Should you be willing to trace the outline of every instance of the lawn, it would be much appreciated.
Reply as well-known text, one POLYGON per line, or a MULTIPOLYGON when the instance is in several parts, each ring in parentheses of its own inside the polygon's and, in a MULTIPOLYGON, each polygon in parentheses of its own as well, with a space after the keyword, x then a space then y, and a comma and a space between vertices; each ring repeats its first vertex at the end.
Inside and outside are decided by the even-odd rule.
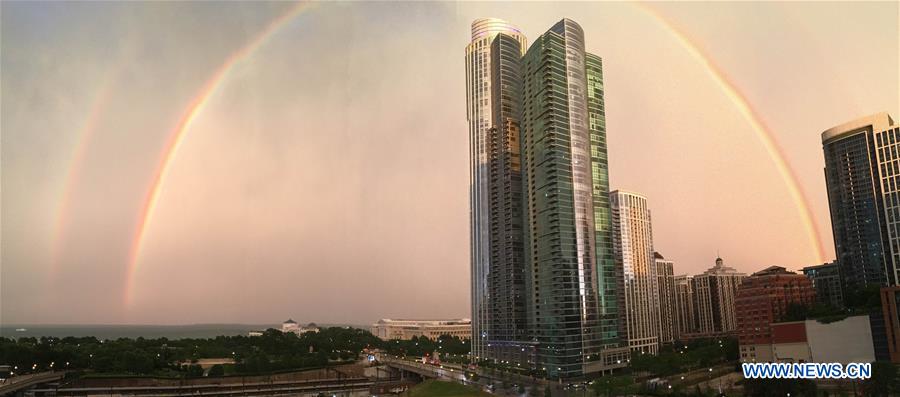
POLYGON ((411 389, 405 396, 414 397, 483 397, 492 395, 475 388, 451 382, 432 380, 428 380, 411 389))

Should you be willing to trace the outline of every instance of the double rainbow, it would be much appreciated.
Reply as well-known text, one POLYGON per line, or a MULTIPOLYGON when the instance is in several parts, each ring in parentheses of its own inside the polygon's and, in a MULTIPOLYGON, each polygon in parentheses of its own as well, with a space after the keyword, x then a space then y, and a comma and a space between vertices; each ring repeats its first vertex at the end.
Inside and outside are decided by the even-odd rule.
POLYGON ((176 125, 169 135, 140 212, 129 253, 127 280, 125 291, 126 297, 126 304, 130 306, 133 292, 133 284, 138 265, 142 244, 149 222, 153 215, 159 200, 161 189, 165 181, 171 164, 191 125, 235 66, 248 58, 261 47, 282 28, 308 8, 309 2, 300 2, 292 6, 289 10, 272 21, 250 41, 229 56, 204 84, 202 88, 189 104, 176 125))

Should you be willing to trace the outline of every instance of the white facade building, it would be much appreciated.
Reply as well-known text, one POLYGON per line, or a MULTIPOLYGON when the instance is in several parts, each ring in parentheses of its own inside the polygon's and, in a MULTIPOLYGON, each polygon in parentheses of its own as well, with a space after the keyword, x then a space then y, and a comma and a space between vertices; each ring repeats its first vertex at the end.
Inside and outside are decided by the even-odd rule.
POLYGON ((434 340, 443 335, 455 336, 461 339, 471 339, 472 325, 472 321, 468 319, 436 320, 406 320, 382 319, 371 326, 371 333, 382 340, 408 340, 414 337, 425 337, 434 340))
POLYGON ((657 273, 659 322, 659 331, 660 343, 673 343, 675 339, 677 323, 676 316, 676 292, 674 270, 674 262, 667 260, 658 252, 654 252, 654 259, 657 273))
POLYGON ((624 313, 625 327, 628 344, 633 353, 650 354, 657 354, 659 345, 659 291, 652 239, 651 217, 646 198, 636 193, 617 190, 610 193, 610 202, 613 230, 614 253, 624 279, 624 306, 620 313, 624 313))
POLYGON ((694 308, 698 326, 697 333, 705 335, 720 335, 734 331, 737 327, 735 311, 735 300, 738 287, 747 274, 738 272, 733 268, 725 266, 722 258, 717 258, 714 266, 703 273, 692 277, 692 289, 694 300, 694 308))
POLYGON ((314 323, 310 323, 305 326, 300 325, 292 319, 290 319, 282 323, 281 331, 285 333, 294 333, 300 335, 309 332, 319 333, 319 327, 314 323))

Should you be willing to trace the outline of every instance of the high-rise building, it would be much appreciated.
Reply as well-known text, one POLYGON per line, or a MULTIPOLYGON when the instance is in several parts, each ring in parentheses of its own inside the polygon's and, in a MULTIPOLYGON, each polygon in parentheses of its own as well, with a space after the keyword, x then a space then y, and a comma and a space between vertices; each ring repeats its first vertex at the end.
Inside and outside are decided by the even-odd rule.
POLYGON ((777 361, 772 349, 773 337, 770 325, 775 322, 786 321, 784 317, 791 305, 811 306, 815 301, 815 291, 810 280, 806 276, 788 271, 784 267, 772 266, 744 278, 738 289, 735 305, 737 328, 740 350, 740 358, 742 362, 770 362, 777 361))
POLYGON ((618 266, 622 269, 624 287, 623 300, 620 304, 624 313, 625 331, 628 344, 633 353, 658 354, 660 325, 659 320, 657 274, 653 252, 651 220, 646 198, 635 193, 618 190, 610 193, 610 201, 612 214, 614 250, 618 266))
POLYGON ((674 277, 675 300, 675 332, 674 339, 682 341, 686 339, 686 335, 695 333, 698 328, 696 315, 695 314, 692 284, 692 277, 685 275, 679 275, 674 277))
POLYGON ((677 323, 676 316, 676 292, 674 270, 674 262, 667 260, 659 253, 654 251, 654 258, 657 277, 658 297, 659 324, 659 343, 673 343, 675 339, 677 323))
POLYGON ((736 291, 741 282, 746 275, 724 265, 722 258, 717 258, 714 266, 703 273, 692 277, 692 289, 694 300, 694 307, 697 320, 697 334, 710 336, 726 334, 736 329, 735 303, 736 291))
POLYGON ((838 264, 836 260, 832 262, 815 266, 804 267, 802 271, 811 281, 816 291, 817 302, 839 308, 843 308, 843 302, 838 264))
POLYGON ((532 298, 528 303, 529 325, 537 346, 536 358, 540 369, 550 378, 570 378, 626 365, 621 350, 616 350, 618 336, 615 314, 614 280, 609 280, 611 254, 602 240, 611 228, 601 216, 609 211, 594 197, 595 189, 603 190, 606 186, 594 186, 594 180, 606 181, 605 149, 602 92, 599 58, 585 53, 583 29, 570 19, 563 19, 534 41, 522 60, 523 93, 521 126, 526 272, 532 298), (593 165, 593 159, 604 159, 603 164, 593 165))
POLYGON ((897 285, 900 262, 900 162, 900 129, 887 113, 879 113, 838 125, 823 132, 822 139, 825 161, 825 173, 836 256, 845 293, 867 286, 897 285))
POLYGON ((524 300, 528 299, 521 250, 522 239, 521 218, 521 184, 519 126, 521 76, 519 62, 526 45, 526 39, 519 29, 500 19, 486 18, 473 21, 471 41, 466 48, 466 85, 470 146, 470 218, 472 334, 472 354, 476 359, 495 358, 495 354, 488 351, 489 345, 505 346, 527 337, 527 323, 524 300))
POLYGON ((613 248, 613 235, 611 213, 609 198, 609 181, 608 168, 603 76, 602 71, 602 59, 596 55, 587 52, 585 56, 587 83, 587 105, 591 147, 591 162, 593 193, 595 256, 597 267, 600 333, 602 349, 601 354, 605 367, 617 367, 628 360, 628 348, 619 348, 621 343, 619 301, 619 294, 623 287, 621 275, 617 269, 613 248))

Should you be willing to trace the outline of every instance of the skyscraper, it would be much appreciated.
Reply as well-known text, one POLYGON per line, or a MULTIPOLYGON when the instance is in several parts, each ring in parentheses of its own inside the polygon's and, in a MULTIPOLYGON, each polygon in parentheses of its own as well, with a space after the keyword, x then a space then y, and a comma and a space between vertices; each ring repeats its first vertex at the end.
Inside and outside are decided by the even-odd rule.
POLYGON ((667 260, 659 253, 654 251, 654 257, 658 290, 658 301, 659 321, 659 343, 672 343, 675 339, 677 323, 676 316, 676 295, 674 269, 674 262, 667 260))
POLYGON ((493 356, 486 350, 493 340, 499 344, 525 336, 527 324, 523 300, 526 294, 523 264, 521 254, 521 199, 519 155, 519 60, 526 45, 525 37, 517 28, 500 19, 486 18, 473 21, 471 41, 466 48, 466 85, 470 146, 470 232, 472 292, 472 355, 479 359, 493 356))
POLYGON ((681 341, 685 340, 687 335, 695 332, 698 328, 694 307, 694 302, 692 286, 692 277, 685 275, 679 275, 674 277, 675 299, 675 318, 676 322, 675 331, 675 339, 681 341))
POLYGON ((612 367, 613 360, 624 362, 629 350, 619 348, 621 341, 620 329, 619 294, 623 287, 621 277, 617 270, 613 248, 612 221, 609 200, 609 183, 603 78, 601 57, 586 52, 585 57, 587 81, 587 104, 591 146, 591 157, 595 238, 595 256, 597 268, 600 331, 603 357, 612 367))
POLYGON ((608 249, 609 224, 602 197, 598 201, 594 194, 608 188, 606 181, 605 125, 603 118, 601 59, 585 53, 583 29, 576 23, 564 18, 535 40, 522 60, 523 82, 522 143, 525 208, 525 261, 532 298, 529 302, 529 321, 537 347, 537 359, 541 369, 551 378, 568 378, 625 365, 621 349, 615 348, 618 337, 615 310, 614 271, 609 262, 612 254, 608 249))
POLYGON ((695 314, 697 318, 697 332, 702 335, 714 336, 727 333, 736 330, 735 299, 737 289, 746 275, 724 265, 722 258, 716 258, 715 266, 692 278, 692 286, 695 314))
POLYGON ((825 160, 825 173, 836 255, 845 292, 868 286, 898 285, 900 260, 900 156, 900 129, 887 113, 879 113, 842 124, 821 133, 825 160))
POLYGON ((837 261, 815 266, 804 267, 802 271, 810 280, 816 290, 816 298, 819 303, 830 305, 835 308, 843 308, 843 298, 839 273, 839 267, 837 261))
POLYGON ((614 250, 618 266, 622 269, 624 288, 620 307, 624 313, 625 333, 629 348, 634 352, 654 354, 658 353, 659 341, 659 291, 652 239, 651 217, 646 198, 635 193, 618 190, 610 193, 610 199, 613 227, 614 250))

